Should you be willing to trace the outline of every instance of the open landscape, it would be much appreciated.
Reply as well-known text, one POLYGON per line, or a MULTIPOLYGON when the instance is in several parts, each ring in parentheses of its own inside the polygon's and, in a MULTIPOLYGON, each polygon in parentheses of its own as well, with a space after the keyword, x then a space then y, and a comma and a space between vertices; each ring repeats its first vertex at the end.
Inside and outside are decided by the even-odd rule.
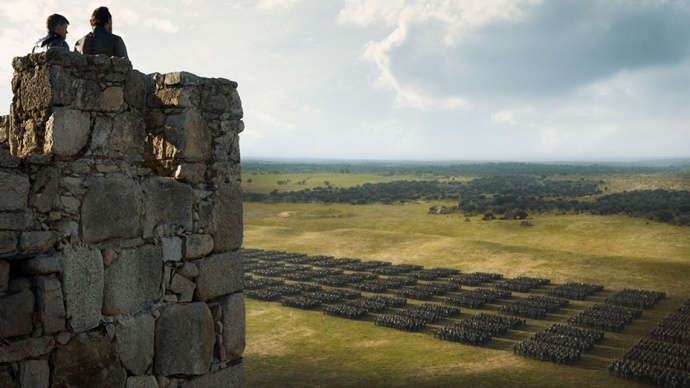
MULTIPOLYGON (((466 272, 501 273, 505 278, 530 277, 550 279, 550 284, 525 293, 513 293, 511 300, 539 294, 570 281, 601 285, 605 288, 581 301, 571 300, 568 306, 542 319, 527 319, 525 325, 478 347, 435 339, 433 331, 453 320, 428 325, 420 332, 406 332, 374 325, 374 316, 359 321, 327 316, 322 309, 305 310, 283 307, 281 303, 246 299, 247 323, 247 348, 244 356, 248 386, 456 386, 468 384, 475 386, 627 386, 639 384, 609 376, 608 366, 642 338, 649 338, 649 332, 690 297, 690 228, 638 217, 562 212, 527 213, 528 227, 519 219, 485 221, 483 212, 468 215, 462 212, 430 214, 430 207, 457 207, 458 201, 415 200, 392 204, 292 203, 244 202, 244 247, 257 249, 405 264, 420 265, 426 268, 451 268, 466 272), (664 292, 666 297, 619 332, 606 332, 604 340, 572 366, 528 359, 514 354, 513 345, 556 323, 566 323, 570 317, 626 288, 664 292)), ((410 174, 392 179, 390 175, 315 172, 288 174, 279 172, 255 174, 243 172, 244 191, 297 190, 307 183, 344 187, 421 178, 410 174)), ((690 190, 687 172, 681 169, 668 173, 651 173, 593 177, 607 185, 608 193, 658 189, 690 190)), ((497 313, 502 301, 478 309, 462 308, 458 320, 482 313, 497 313)), ((476 176, 445 176, 444 180, 472 181, 476 176)), ((556 179, 586 179, 561 176, 556 179)), ((412 306, 422 302, 409 299, 412 306)))

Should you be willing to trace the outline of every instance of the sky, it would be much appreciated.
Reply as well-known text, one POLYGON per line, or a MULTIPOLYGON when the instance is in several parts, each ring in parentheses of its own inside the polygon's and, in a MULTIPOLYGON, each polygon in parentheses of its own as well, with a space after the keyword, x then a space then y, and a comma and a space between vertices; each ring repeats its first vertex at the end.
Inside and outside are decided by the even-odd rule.
POLYGON ((12 58, 28 54, 36 41, 45 34, 45 20, 52 12, 64 15, 70 22, 67 41, 72 49, 77 39, 89 32, 89 17, 96 6, 108 6, 113 16, 113 32, 124 39, 134 68, 147 74, 186 71, 203 77, 236 80, 244 111, 245 130, 239 135, 242 158, 269 158, 468 161, 592 161, 641 160, 690 157, 690 0, 230 0, 114 0, 107 2, 67 0, 1 0, 0 5, 0 114, 8 114, 11 101, 12 58))

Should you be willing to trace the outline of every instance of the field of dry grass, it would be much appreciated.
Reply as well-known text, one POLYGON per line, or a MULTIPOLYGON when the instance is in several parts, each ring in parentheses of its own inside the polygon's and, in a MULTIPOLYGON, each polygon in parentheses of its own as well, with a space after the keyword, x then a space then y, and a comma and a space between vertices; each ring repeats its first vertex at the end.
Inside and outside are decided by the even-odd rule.
MULTIPOLYGON (((249 386, 459 386, 469 384, 473 386, 628 386, 632 384, 608 376, 606 366, 627 349, 690 296, 690 229, 621 216, 557 215, 535 215, 529 220, 534 226, 524 227, 517 221, 484 221, 474 217, 467 223, 463 216, 427 215, 429 204, 384 205, 264 204, 244 203, 245 247, 403 263, 456 268, 466 272, 482 271, 502 273, 505 277, 528 276, 550 278, 554 284, 576 281, 605 285, 605 292, 584 302, 573 302, 571 308, 544 320, 529 320, 527 326, 504 338, 495 338, 486 349, 435 340, 429 328, 425 333, 406 333, 376 326, 370 321, 352 321, 325 316, 322 312, 283 308, 280 304, 247 300, 247 347, 244 358, 249 386), (568 367, 529 360, 513 355, 511 345, 554 322, 563 322, 575 312, 625 287, 667 292, 668 297, 620 333, 608 333, 605 341, 576 365, 568 367)), ((477 313, 464 308, 463 314, 477 313)))

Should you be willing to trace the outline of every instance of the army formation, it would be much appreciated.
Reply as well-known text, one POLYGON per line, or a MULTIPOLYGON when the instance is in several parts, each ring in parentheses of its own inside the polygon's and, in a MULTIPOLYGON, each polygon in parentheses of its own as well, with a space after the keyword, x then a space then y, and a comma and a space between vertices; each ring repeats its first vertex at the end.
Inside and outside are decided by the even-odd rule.
POLYGON ((690 330, 690 300, 686 300, 679 308, 677 313, 670 314, 655 327, 651 330, 649 339, 641 339, 620 358, 609 365, 609 373, 618 378, 666 387, 690 387, 690 338, 688 334, 690 330))
MULTIPOLYGON (((321 309, 325 315, 356 320, 369 318, 375 325, 410 332, 426 331, 430 324, 435 339, 475 346, 485 346, 494 338, 525 326, 527 319, 543 319, 569 305, 571 300, 582 300, 605 289, 602 285, 572 282, 550 287, 550 279, 523 276, 505 280, 501 274, 479 272, 465 273, 449 268, 425 268, 419 265, 397 264, 381 261, 363 261, 353 258, 340 258, 244 248, 245 284, 245 297, 267 301, 279 301, 283 306, 304 309, 321 309), (487 306, 501 304, 494 313, 461 313, 461 308, 476 310, 487 306), (529 293, 540 289, 539 295, 517 296, 513 293, 529 293)), ((514 343, 513 352, 526 358, 568 365, 577 363, 582 356, 603 340, 605 332, 619 332, 666 296, 663 292, 632 289, 624 289, 568 318, 566 324, 555 324, 523 341, 514 343)), ((690 300, 654 328, 650 334, 652 339, 642 340, 608 368, 611 375, 624 379, 669 386, 688 386, 690 339, 690 300)))

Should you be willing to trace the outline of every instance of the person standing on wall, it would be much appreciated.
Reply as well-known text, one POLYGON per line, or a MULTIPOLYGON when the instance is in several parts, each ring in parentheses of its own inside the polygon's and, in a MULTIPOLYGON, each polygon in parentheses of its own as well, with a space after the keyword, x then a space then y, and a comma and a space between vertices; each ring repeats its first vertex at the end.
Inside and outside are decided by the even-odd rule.
POLYGON ((46 25, 48 32, 46 36, 42 38, 37 42, 32 50, 32 54, 37 51, 46 50, 57 48, 63 48, 69 50, 69 46, 65 39, 68 33, 68 28, 69 22, 64 16, 57 14, 52 14, 47 19, 46 25))
POLYGON ((92 27, 92 31, 77 41, 75 45, 75 51, 82 54, 92 55, 103 54, 111 57, 114 56, 128 59, 126 47, 124 42, 120 36, 112 34, 112 17, 107 7, 99 7, 92 12, 90 23, 92 27))

